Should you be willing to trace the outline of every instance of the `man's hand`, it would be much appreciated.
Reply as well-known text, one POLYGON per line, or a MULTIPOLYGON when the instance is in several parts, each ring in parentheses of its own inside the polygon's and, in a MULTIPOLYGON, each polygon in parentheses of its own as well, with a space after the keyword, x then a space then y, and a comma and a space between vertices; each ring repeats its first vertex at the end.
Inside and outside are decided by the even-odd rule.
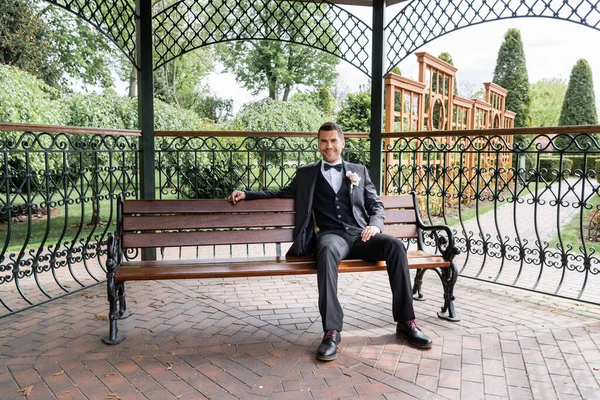
POLYGON ((227 199, 230 202, 235 205, 238 201, 243 200, 246 198, 246 193, 242 191, 234 190, 231 194, 227 199))
POLYGON ((368 226, 362 231, 361 236, 362 242, 366 242, 372 237, 376 234, 381 232, 379 228, 375 226, 368 226))

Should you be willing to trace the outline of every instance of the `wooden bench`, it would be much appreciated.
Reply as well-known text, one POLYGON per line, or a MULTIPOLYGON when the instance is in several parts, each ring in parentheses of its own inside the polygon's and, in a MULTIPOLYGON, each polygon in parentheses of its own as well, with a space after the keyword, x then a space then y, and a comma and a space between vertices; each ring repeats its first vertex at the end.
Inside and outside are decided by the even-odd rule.
MULTIPOLYGON (((234 206, 225 200, 123 200, 119 199, 117 209, 117 235, 110 235, 108 240, 107 277, 109 308, 109 334, 102 338, 106 344, 116 344, 124 340, 125 335, 118 332, 117 321, 130 315, 126 305, 124 282, 134 280, 165 280, 312 274, 316 273, 316 262, 310 257, 286 257, 281 254, 281 244, 292 242, 295 213, 293 199, 276 199, 243 201, 234 206), (133 249, 199 246, 238 245, 276 244, 276 255, 269 257, 222 258, 180 260, 127 261, 125 254, 133 249)), ((434 269, 442 280, 444 303, 438 317, 453 321, 459 320, 455 314, 453 290, 459 272, 452 261, 457 252, 452 231, 446 226, 425 226, 419 216, 415 195, 382 196, 386 211, 384 232, 405 239, 415 239, 417 250, 409 250, 416 245, 411 244, 408 252, 409 268, 418 269, 413 287, 413 297, 418 300, 422 299, 421 288, 424 271, 434 269), (432 231, 438 254, 427 254, 424 250, 423 231, 432 231)), ((361 260, 343 260, 339 266, 339 272, 385 271, 385 262, 373 263, 361 260)))

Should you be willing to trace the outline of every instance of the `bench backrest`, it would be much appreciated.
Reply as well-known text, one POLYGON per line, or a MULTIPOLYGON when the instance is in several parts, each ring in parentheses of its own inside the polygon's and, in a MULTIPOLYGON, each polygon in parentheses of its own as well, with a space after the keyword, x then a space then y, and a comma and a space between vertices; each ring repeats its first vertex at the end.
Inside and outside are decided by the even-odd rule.
MULTIPOLYGON (((122 248, 147 248, 214 245, 277 243, 292 242, 295 213, 293 199, 274 199, 243 201, 234 206, 225 200, 215 200, 201 199, 199 200, 127 200, 120 204, 118 233, 122 236, 122 248)), ((400 238, 415 238, 418 234, 416 223, 415 206, 411 195, 381 197, 386 210, 385 227, 384 232, 400 238)))

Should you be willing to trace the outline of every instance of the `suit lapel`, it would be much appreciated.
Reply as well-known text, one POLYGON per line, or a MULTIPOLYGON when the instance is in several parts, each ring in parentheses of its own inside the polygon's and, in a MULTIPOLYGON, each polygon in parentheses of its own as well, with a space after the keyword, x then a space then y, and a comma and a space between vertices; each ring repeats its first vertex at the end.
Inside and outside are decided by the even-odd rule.
POLYGON ((346 176, 347 172, 351 171, 352 172, 357 172, 348 162, 344 161, 342 161, 343 165, 343 169, 342 173, 343 173, 342 179, 347 181, 349 191, 349 197, 352 205, 353 203, 353 195, 354 191, 352 187, 352 183, 350 182, 346 176))
POLYGON ((311 210, 313 201, 316 184, 317 179, 321 164, 320 162, 316 162, 307 172, 307 178, 305 184, 305 200, 309 210, 311 210))

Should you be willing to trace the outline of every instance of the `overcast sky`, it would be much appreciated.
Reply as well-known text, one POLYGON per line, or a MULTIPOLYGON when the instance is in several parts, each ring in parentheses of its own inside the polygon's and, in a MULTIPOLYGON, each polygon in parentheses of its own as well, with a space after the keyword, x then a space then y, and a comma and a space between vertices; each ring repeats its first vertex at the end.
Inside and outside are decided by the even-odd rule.
MULTIPOLYGON (((596 102, 600 104, 600 37, 600 31, 569 22, 554 20, 547 18, 519 18, 486 23, 458 30, 435 40, 417 50, 424 51, 436 56, 445 51, 450 53, 458 70, 457 75, 458 82, 471 82, 483 88, 483 82, 492 81, 498 51, 507 30, 511 28, 520 29, 524 47, 530 84, 546 78, 558 77, 568 81, 572 69, 578 59, 585 58, 591 65, 595 84, 596 102)), ((233 98, 236 110, 246 102, 266 97, 266 92, 255 97, 235 83, 235 76, 228 74, 213 74, 208 80, 212 92, 221 97, 233 98)), ((367 83, 367 78, 361 71, 342 60, 337 71, 350 92, 358 91, 360 85, 367 83)), ((418 68, 415 54, 408 56, 400 65, 403 76, 416 80, 418 68)), ((365 7, 346 7, 353 13, 370 25, 371 13, 370 9, 365 7)), ((397 13, 398 7, 387 10, 388 20, 397 13)))

